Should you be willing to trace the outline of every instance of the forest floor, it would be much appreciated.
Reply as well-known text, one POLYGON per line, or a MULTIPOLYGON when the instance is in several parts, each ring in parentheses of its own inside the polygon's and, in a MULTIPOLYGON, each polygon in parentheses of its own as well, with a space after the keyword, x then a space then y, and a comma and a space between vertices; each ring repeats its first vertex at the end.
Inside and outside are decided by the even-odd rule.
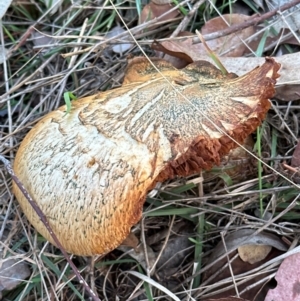
MULTIPOLYGON (((77 99, 121 86, 129 59, 137 56, 162 58, 179 69, 196 60, 212 60, 210 52, 199 40, 196 30, 200 32, 210 48, 224 65, 227 70, 240 76, 263 64, 267 56, 272 57, 282 65, 271 107, 260 127, 248 137, 243 146, 223 158, 220 165, 186 177, 178 177, 159 184, 148 193, 144 206, 142 220, 131 229, 138 239, 135 248, 122 246, 103 256, 86 257, 70 255, 71 259, 95 295, 89 293, 78 279, 60 250, 45 240, 28 221, 12 191, 12 179, 4 164, 0 164, 0 299, 5 301, 46 300, 218 300, 226 301, 241 300, 261 301, 299 300, 299 290, 293 290, 297 285, 297 264, 300 260, 299 254, 300 214, 299 191, 300 171, 300 149, 298 145, 300 105, 300 80, 299 1, 175 1, 162 5, 160 1, 124 1, 14 0, 6 12, 2 12, 0 67, 0 154, 12 164, 21 142, 29 131, 44 115, 64 105, 71 111, 73 98, 77 99), (282 276, 285 271, 289 271, 289 282, 282 276), (287 297, 288 291, 295 294, 287 297)), ((224 95, 217 95, 221 101, 224 95)))

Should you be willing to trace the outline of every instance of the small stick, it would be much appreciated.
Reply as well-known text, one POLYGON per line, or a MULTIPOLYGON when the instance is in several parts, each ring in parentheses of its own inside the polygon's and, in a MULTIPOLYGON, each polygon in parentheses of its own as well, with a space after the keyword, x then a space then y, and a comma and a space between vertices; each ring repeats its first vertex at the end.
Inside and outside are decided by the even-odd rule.
POLYGON ((15 174, 12 168, 10 163, 6 158, 1 155, 0 156, 0 160, 4 165, 6 169, 20 190, 38 215, 41 220, 47 229, 56 245, 61 251, 66 259, 73 270, 80 284, 82 284, 84 288, 91 298, 95 301, 101 301, 92 290, 84 279, 80 274, 74 263, 72 261, 63 247, 55 234, 52 229, 46 217, 38 205, 32 198, 29 194, 28 192, 21 182, 15 174))

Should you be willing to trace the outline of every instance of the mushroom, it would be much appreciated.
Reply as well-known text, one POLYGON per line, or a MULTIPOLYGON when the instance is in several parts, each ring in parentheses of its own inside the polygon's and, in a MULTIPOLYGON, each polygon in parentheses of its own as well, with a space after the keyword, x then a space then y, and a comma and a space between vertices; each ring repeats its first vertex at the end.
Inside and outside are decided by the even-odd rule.
MULTIPOLYGON (((158 182, 178 176, 187 176, 220 163, 220 158, 238 145, 232 139, 240 143, 259 126, 270 106, 270 99, 275 93, 274 87, 280 66, 274 59, 268 57, 263 65, 240 77, 231 74, 225 75, 211 64, 205 61, 197 61, 180 70, 175 69, 172 65, 161 59, 152 60, 160 73, 144 58, 136 58, 128 65, 123 86, 119 88, 73 101, 71 112, 66 113, 66 105, 51 112, 35 125, 23 140, 15 158, 14 171, 46 216, 52 228, 66 251, 79 255, 105 254, 119 246, 129 233, 132 226, 140 220, 143 206, 147 192, 158 182)), ((14 184, 14 192, 26 216, 33 226, 48 240, 53 243, 49 233, 18 187, 14 184)))

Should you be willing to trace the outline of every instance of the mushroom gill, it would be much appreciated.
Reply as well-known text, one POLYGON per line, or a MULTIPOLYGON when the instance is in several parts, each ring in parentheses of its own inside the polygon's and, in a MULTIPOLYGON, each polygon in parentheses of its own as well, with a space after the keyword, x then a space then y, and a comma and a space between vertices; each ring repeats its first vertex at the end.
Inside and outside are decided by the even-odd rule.
MULTIPOLYGON (((74 101, 71 112, 67 114, 64 106, 50 113, 35 125, 22 142, 15 159, 14 168, 16 174, 47 217, 52 228, 65 249, 69 252, 80 255, 104 254, 119 246, 127 236, 131 227, 139 221, 146 194, 157 182, 178 176, 186 176, 220 163, 220 158, 237 146, 231 138, 241 143, 262 121, 270 106, 269 100, 275 93, 274 87, 280 66, 273 58, 267 58, 264 64, 243 76, 225 75, 208 62, 200 61, 191 64, 184 69, 178 70, 163 60, 152 61, 161 72, 160 75, 145 58, 134 58, 128 67, 123 86, 116 89, 74 101)), ((26 216, 33 225, 48 241, 53 242, 45 227, 14 183, 14 192, 26 216)))

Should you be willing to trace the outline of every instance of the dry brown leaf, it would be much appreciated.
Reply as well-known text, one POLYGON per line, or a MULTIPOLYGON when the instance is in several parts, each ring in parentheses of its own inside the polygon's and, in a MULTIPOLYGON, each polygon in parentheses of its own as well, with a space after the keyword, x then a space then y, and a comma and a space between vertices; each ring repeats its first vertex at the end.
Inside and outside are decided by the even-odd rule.
POLYGON ((277 284, 276 288, 268 291, 265 301, 299 301, 300 299, 300 253, 296 253, 286 258, 280 266, 276 274, 275 279, 277 280, 277 284))
POLYGON ((31 273, 29 268, 27 264, 21 260, 12 257, 11 259, 7 258, 4 259, 3 256, 4 256, 2 252, 0 252, 0 259, 1 257, 0 264, 0 298, 1 300, 2 292, 8 290, 12 290, 18 286, 24 280, 29 277, 31 273))
MULTIPOLYGON (((241 40, 243 40, 249 37, 255 33, 254 27, 249 27, 237 33, 222 37, 213 40, 207 41, 209 48, 217 54, 221 53, 232 48, 234 48, 225 54, 230 57, 239 57, 249 52, 247 47, 243 44, 240 44, 241 40), (238 47, 235 46, 239 43, 238 47)), ((202 43, 193 44, 193 37, 189 37, 184 40, 166 41, 160 43, 160 50, 157 43, 152 46, 156 50, 161 51, 170 55, 174 55, 185 54, 194 59, 195 55, 199 58, 199 56, 206 56, 207 52, 205 48, 202 43)), ((235 14, 229 14, 209 20, 205 24, 201 30, 201 35, 212 33, 227 28, 228 26, 226 22, 232 25, 241 23, 251 18, 251 17, 245 15, 235 14)))
POLYGON ((180 12, 179 10, 174 10, 169 13, 167 13, 173 7, 171 3, 169 4, 159 4, 152 2, 154 1, 149 1, 151 2, 145 6, 142 11, 139 22, 141 24, 154 19, 166 13, 167 14, 165 16, 160 19, 160 21, 163 21, 170 20, 178 16, 180 12))
MULTIPOLYGON (((181 43, 173 43, 173 41, 166 41, 167 47, 167 48, 162 44, 166 44, 164 43, 160 43, 156 41, 154 41, 151 46, 154 50, 158 52, 162 52, 166 54, 164 58, 165 60, 169 62, 175 67, 179 69, 183 68, 188 65, 188 64, 193 62, 193 60, 185 51, 185 46, 180 44, 181 43)), ((178 36, 190 38, 187 37, 192 35, 188 32, 182 32, 178 36)))
MULTIPOLYGON (((220 55, 227 50, 232 49, 228 52, 226 52, 225 56, 232 57, 240 57, 250 52, 245 44, 240 44, 241 40, 244 40, 254 34, 255 30, 253 26, 251 26, 236 33, 213 40, 207 41, 209 48, 217 54, 220 55)), ((201 34, 204 35, 219 31, 228 28, 228 26, 239 24, 245 22, 253 17, 245 15, 237 14, 226 14, 221 16, 217 17, 206 22, 204 26, 201 29, 201 34)), ((198 52, 199 56, 206 56, 206 51, 202 43, 197 44, 196 45, 194 50, 198 52)))
POLYGON ((130 232, 129 234, 121 244, 121 245, 130 247, 134 249, 137 248, 137 247, 139 244, 140 243, 139 240, 134 233, 130 232))
MULTIPOLYGON (((254 245, 269 245, 274 247, 267 257, 259 262, 256 262, 252 264, 243 261, 239 256, 231 262, 231 267, 234 275, 236 276, 243 273, 248 272, 258 267, 262 264, 286 251, 287 249, 286 245, 275 235, 267 232, 262 232, 254 236, 253 237, 254 229, 241 229, 228 235, 224 238, 226 246, 226 250, 222 240, 214 249, 211 255, 207 260, 208 264, 214 262, 214 264, 204 275, 203 281, 209 281, 206 284, 214 283, 214 285, 231 276, 231 273, 228 267, 223 269, 224 266, 228 263, 227 258, 223 256, 228 250, 229 254, 229 258, 233 258, 237 253, 237 249, 241 246, 249 244, 254 245)), ((245 292, 239 296, 252 301, 262 287, 260 286, 255 286, 245 292)), ((247 282, 242 283, 238 285, 238 290, 241 291, 251 284, 252 284, 266 276, 267 274, 258 275, 247 282)), ((215 298, 229 297, 236 294, 234 288, 229 288, 227 291, 217 294, 215 298)), ((225 287, 221 283, 218 288, 225 287)))
MULTIPOLYGON (((282 251, 287 251, 287 246, 281 241, 279 237, 274 234, 266 232, 261 232, 253 236, 256 230, 254 229, 242 229, 231 233, 225 237, 226 247, 228 251, 232 251, 237 249, 238 247, 251 244, 252 245, 268 245, 282 251)), ((220 242, 214 250, 211 256, 212 261, 216 259, 226 252, 222 242, 220 242)))
MULTIPOLYGON (((203 280, 206 286, 213 285, 213 289, 209 293, 213 293, 221 288, 224 291, 219 293, 214 294, 213 298, 223 298, 232 296, 236 295, 236 291, 233 287, 229 288, 230 285, 234 286, 233 282, 230 282, 224 285, 224 279, 228 280, 232 279, 232 275, 230 270, 228 266, 228 262, 227 258, 223 258, 223 259, 216 261, 212 267, 208 271, 204 273, 203 280), (224 289, 229 286, 227 290, 224 289)), ((282 254, 282 252, 275 249, 272 249, 268 256, 262 261, 251 264, 247 262, 243 262, 238 255, 234 260, 233 258, 237 253, 237 251, 234 251, 229 254, 229 258, 231 261, 231 268, 233 275, 237 278, 238 276, 256 269, 273 258, 274 258, 282 254)), ((250 278, 250 280, 239 283, 237 286, 239 292, 243 291, 247 286, 251 286, 239 296, 248 300, 254 301, 256 296, 265 296, 267 292, 265 290, 264 283, 260 284, 262 285, 253 286, 253 283, 259 282, 263 278, 272 273, 273 272, 265 272, 267 273, 260 274, 256 273, 255 276, 250 278), (262 287, 264 288, 262 291, 262 287)), ((209 301, 206 298, 201 298, 201 300, 209 301)), ((212 262, 209 257, 208 263, 212 262)))
POLYGON ((292 101, 299 100, 300 98, 300 84, 292 84, 290 85, 281 85, 277 87, 276 88, 276 98, 277 98, 284 101, 292 101))
POLYGON ((293 167, 300 168, 300 140, 299 140, 293 154, 291 161, 291 166, 293 167))
MULTIPOLYGON (((183 40, 165 41, 161 43, 156 42, 152 44, 152 48, 166 54, 165 59, 173 63, 178 68, 185 66, 184 63, 190 63, 193 61, 191 53, 195 53, 198 57, 203 56, 207 56, 207 52, 202 43, 193 44, 192 41, 193 38, 191 33, 187 32, 182 32, 179 36, 191 36, 183 40), (171 59, 176 56, 177 60, 171 59)), ((216 39, 207 41, 207 44, 210 49, 218 55, 228 50, 225 55, 231 57, 240 57, 250 52, 247 46, 241 42, 255 33, 254 27, 249 27, 239 32, 216 39)), ((230 25, 238 24, 252 18, 248 16, 239 14, 228 14, 221 17, 217 17, 206 22, 204 26, 200 29, 202 35, 211 33, 222 30, 228 27, 227 23, 230 25)), ((251 44, 250 48, 256 47, 251 44)), ((257 42, 254 43, 257 47, 257 42)))
POLYGON ((120 245, 117 249, 125 253, 126 253, 126 255, 130 256, 134 259, 146 270, 147 270, 155 264, 157 257, 157 255, 150 247, 146 245, 146 248, 145 247, 144 245, 140 244, 137 248, 133 249, 130 247, 122 245, 120 245), (146 249, 146 253, 145 250, 145 248, 146 249))

